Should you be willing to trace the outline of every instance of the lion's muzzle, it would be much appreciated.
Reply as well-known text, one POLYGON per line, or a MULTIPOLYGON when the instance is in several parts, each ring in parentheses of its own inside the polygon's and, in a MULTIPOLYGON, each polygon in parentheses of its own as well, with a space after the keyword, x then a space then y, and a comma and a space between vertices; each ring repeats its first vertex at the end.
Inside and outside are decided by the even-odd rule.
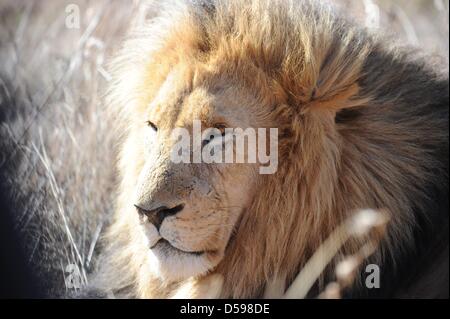
POLYGON ((166 206, 160 206, 154 209, 148 210, 142 207, 138 204, 134 204, 139 215, 141 222, 144 222, 145 218, 149 222, 153 224, 157 228, 158 232, 163 221, 166 217, 175 215, 179 212, 183 210, 185 204, 180 204, 174 207, 170 208, 166 206))

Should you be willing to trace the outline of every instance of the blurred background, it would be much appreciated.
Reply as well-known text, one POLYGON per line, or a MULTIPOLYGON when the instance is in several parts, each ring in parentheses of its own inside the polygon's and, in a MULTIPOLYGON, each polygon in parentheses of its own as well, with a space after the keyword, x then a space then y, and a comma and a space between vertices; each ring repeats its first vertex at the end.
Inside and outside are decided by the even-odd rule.
MULTIPOLYGON (((87 276, 95 267, 100 235, 112 215, 115 185, 114 174, 114 129, 101 107, 101 93, 109 78, 106 68, 108 58, 120 44, 132 17, 141 14, 140 1, 118 0, 113 1, 97 0, 62 1, 58 0, 0 0, 0 193, 10 207, 3 206, 1 225, 12 234, 8 242, 2 241, 0 249, 3 266, 25 273, 30 280, 40 284, 35 288, 40 296, 61 296, 69 289, 76 289, 87 280, 87 276), (9 262, 11 258, 21 261, 20 265, 9 262), (5 216, 9 210, 14 212, 9 216, 5 216), (20 250, 22 255, 13 255, 20 250)), ((374 31, 393 36, 396 40, 422 49, 427 53, 449 59, 449 0, 337 0, 330 1, 361 24, 374 31)), ((24 295, 15 282, 16 296, 24 295)))

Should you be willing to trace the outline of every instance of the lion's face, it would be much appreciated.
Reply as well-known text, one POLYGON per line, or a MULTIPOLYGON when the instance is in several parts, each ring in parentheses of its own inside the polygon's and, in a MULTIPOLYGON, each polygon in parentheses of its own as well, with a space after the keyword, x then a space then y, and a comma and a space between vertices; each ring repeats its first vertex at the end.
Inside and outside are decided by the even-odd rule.
MULTIPOLYGON (((225 250, 240 216, 251 201, 259 179, 257 163, 219 163, 175 163, 170 156, 177 141, 173 134, 174 128, 184 128, 192 133, 194 120, 200 120, 203 132, 217 128, 220 132, 226 127, 232 128, 267 127, 271 125, 264 107, 235 79, 225 77, 221 72, 213 72, 197 69, 197 78, 189 78, 192 73, 189 68, 179 66, 173 68, 161 83, 155 95, 142 110, 136 121, 136 130, 131 138, 146 141, 139 146, 141 159, 136 166, 137 180, 135 190, 135 198, 128 204, 136 206, 136 216, 140 221, 138 231, 142 232, 152 269, 163 279, 176 280, 202 274, 212 269, 224 258, 225 250)), ((192 149, 205 147, 212 139, 203 139, 200 146, 192 144, 192 149)))

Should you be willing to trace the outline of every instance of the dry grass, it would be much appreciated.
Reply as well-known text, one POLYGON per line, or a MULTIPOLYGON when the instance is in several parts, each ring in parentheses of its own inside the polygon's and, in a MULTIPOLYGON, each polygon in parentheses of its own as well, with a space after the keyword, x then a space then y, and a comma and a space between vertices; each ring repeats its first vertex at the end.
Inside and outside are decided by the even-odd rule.
MULTIPOLYGON (((29 1, 4 0, 0 5, 0 144, 2 150, 0 161, 4 175, 0 177, 9 184, 12 198, 18 207, 16 217, 17 229, 23 236, 30 263, 42 277, 50 296, 64 294, 64 269, 69 264, 75 263, 82 269, 83 281, 94 267, 99 235, 111 216, 114 198, 114 129, 101 109, 101 91, 108 79, 104 64, 113 50, 118 46, 131 17, 138 9, 138 1, 90 1, 86 0, 70 1, 29 1), (65 7, 71 3, 78 4, 81 15, 81 29, 68 29, 65 25, 65 7)), ((335 2, 362 23, 386 33, 392 33, 401 40, 447 57, 449 53, 448 32, 448 0, 363 0, 340 0, 335 2)))
POLYGON ((18 231, 23 233, 31 262, 47 283, 46 290, 57 289, 49 294, 59 294, 64 291, 63 270, 69 264, 75 263, 82 269, 84 281, 89 270, 100 231, 113 209, 114 188, 113 173, 114 154, 111 132, 115 130, 109 124, 101 108, 101 89, 105 82, 104 62, 113 45, 117 43, 134 9, 119 2, 111 4, 106 1, 77 1, 82 13, 80 29, 66 29, 65 24, 65 7, 68 3, 52 1, 24 1, 19 4, 11 1, 1 5, 0 58, 4 63, 1 70, 2 98, 2 115, 1 134, 9 138, 2 142, 10 144, 2 159, 2 165, 10 166, 9 174, 5 177, 11 185, 12 197, 18 207, 16 219, 18 231))

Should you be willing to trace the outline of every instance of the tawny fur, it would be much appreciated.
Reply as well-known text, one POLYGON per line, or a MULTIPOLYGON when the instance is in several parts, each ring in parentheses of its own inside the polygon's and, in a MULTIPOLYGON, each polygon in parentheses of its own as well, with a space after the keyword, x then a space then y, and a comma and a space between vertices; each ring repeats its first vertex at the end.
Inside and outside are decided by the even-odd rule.
MULTIPOLYGON (((382 265, 387 260, 395 262, 402 252, 414 248, 413 231, 423 204, 427 201, 426 188, 430 185, 446 188, 447 169, 439 157, 438 150, 448 151, 448 115, 448 109, 438 106, 448 101, 448 77, 433 71, 424 58, 415 58, 408 48, 391 48, 380 39, 354 26, 336 14, 326 5, 303 1, 200 1, 169 3, 155 9, 160 12, 157 17, 137 22, 112 65, 113 80, 106 103, 117 118, 117 130, 122 134, 119 169, 122 180, 118 197, 116 218, 105 240, 107 244, 99 273, 92 284, 100 289, 127 296, 164 298, 176 296, 181 286, 185 297, 201 296, 201 284, 211 276, 222 275, 218 296, 239 298, 262 297, 266 283, 278 278, 284 278, 287 286, 327 235, 355 210, 366 208, 384 208, 392 215, 388 233, 374 260, 382 265), (214 75, 214 79, 226 77, 228 85, 237 87, 261 103, 268 127, 279 127, 279 166, 276 174, 258 177, 250 202, 236 224, 224 255, 217 267, 205 275, 179 282, 166 282, 153 276, 144 266, 146 249, 135 242, 137 224, 130 200, 136 186, 137 177, 143 165, 133 131, 173 68, 181 69, 188 92, 214 75)), ((342 250, 349 253, 357 243, 352 241, 342 250)))

